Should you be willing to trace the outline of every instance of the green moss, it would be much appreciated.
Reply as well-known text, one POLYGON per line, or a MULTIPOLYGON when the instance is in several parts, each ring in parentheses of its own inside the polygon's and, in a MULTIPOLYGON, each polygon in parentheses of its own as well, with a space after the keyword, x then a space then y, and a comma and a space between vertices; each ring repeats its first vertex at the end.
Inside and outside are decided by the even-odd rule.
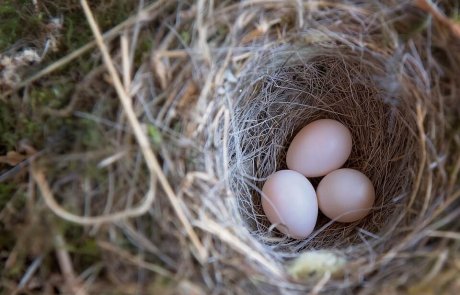
POLYGON ((454 1, 453 6, 452 8, 448 10, 449 16, 451 20, 460 24, 460 4, 458 1, 454 1))
POLYGON ((78 248, 75 252, 81 254, 96 257, 100 255, 101 254, 99 246, 98 246, 96 241, 93 239, 87 239, 83 241, 82 241, 78 248))
POLYGON ((15 150, 18 142, 23 139, 33 139, 40 131, 40 124, 33 120, 33 116, 27 111, 27 107, 20 106, 20 103, 8 103, 0 102, 0 154, 3 155, 8 151, 15 150))
POLYGON ((177 282, 168 278, 160 276, 157 276, 148 286, 147 293, 150 294, 174 294, 178 291, 176 289, 177 285, 177 282))
POLYGON ((53 226, 57 232, 62 234, 66 243, 65 248, 71 255, 73 258, 73 263, 76 270, 81 271, 91 266, 95 261, 99 260, 102 253, 95 238, 86 235, 83 227, 80 225, 61 220, 62 219, 53 218, 53 226))
POLYGON ((162 136, 160 131, 154 126, 150 124, 148 126, 148 133, 151 140, 154 145, 159 145, 162 141, 162 136))
MULTIPOLYGON (((95 147, 99 144, 101 136, 94 127, 94 123, 85 123, 81 124, 74 118, 72 122, 42 114, 44 108, 58 109, 64 107, 69 103, 76 84, 84 78, 100 61, 92 59, 90 52, 31 85, 28 91, 26 100, 18 97, 4 99, 9 103, 0 102, 0 155, 14 149, 19 141, 27 138, 36 149, 41 148, 48 144, 47 140, 55 134, 64 132, 67 137, 82 139, 82 144, 90 148, 95 147)), ((32 66, 25 69, 20 74, 26 77, 91 41, 93 37, 85 16, 81 8, 79 0, 48 0, 38 1, 36 7, 30 0, 5 0, 0 6, 0 51, 18 42, 26 40, 33 40, 38 46, 43 46, 43 40, 48 32, 46 27, 49 23, 51 18, 62 18, 63 26, 59 40, 58 52, 49 52, 43 62, 37 66, 32 66)), ((135 11, 138 5, 136 1, 123 1, 108 0, 89 2, 96 18, 103 31, 107 31, 126 19, 135 11)), ((149 43, 145 42, 142 47, 148 47, 149 43)))
POLYGON ((29 95, 31 99, 31 105, 33 110, 37 111, 41 107, 45 106, 51 108, 60 108, 64 106, 63 104, 69 102, 71 94, 74 89, 74 85, 69 80, 68 82, 54 83, 48 87, 36 87, 32 88, 29 95))
POLYGON ((12 111, 10 107, 5 103, 0 101, 0 154, 3 155, 13 147, 17 141, 14 130, 15 125, 15 121, 12 115, 12 111))
POLYGON ((148 36, 150 32, 145 32, 148 34, 141 35, 140 39, 135 52, 134 62, 135 66, 137 66, 144 62, 146 57, 149 56, 153 49, 155 45, 155 41, 148 36))
POLYGON ((180 34, 182 41, 185 45, 188 45, 189 44, 191 40, 191 36, 189 31, 185 30, 180 33, 180 34))
POLYGON ((400 34, 399 34, 402 40, 406 41, 421 33, 427 29, 429 22, 430 19, 427 17, 421 17, 421 18, 410 20, 412 21, 407 21, 403 24, 405 25, 396 26, 396 28, 400 34))
POLYGON ((6 260, 0 259, 0 276, 4 277, 13 278, 22 275, 25 268, 25 260, 27 255, 27 251, 26 247, 22 248, 16 246, 17 240, 21 238, 20 234, 18 231, 26 220, 25 211, 26 196, 23 191, 24 190, 19 189, 15 183, 0 183, 0 209, 3 213, 2 220, 0 220, 0 250, 4 253, 8 253, 15 248, 17 252, 15 262, 9 269, 5 269, 6 260))
MULTIPOLYGON (((81 8, 79 0, 63 0, 53 1, 49 0, 44 3, 50 15, 56 17, 62 15, 64 20, 64 26, 63 30, 64 40, 62 49, 67 52, 74 50, 84 45, 92 40, 93 36, 88 24, 85 16, 81 8)), ((137 7, 137 1, 124 1, 106 0, 104 1, 88 1, 98 24, 103 32, 109 30, 129 17, 137 7)))
MULTIPOLYGON (((11 200, 12 196, 17 189, 16 185, 12 183, 0 183, 0 211, 2 211, 8 202, 11 200)), ((0 243, 0 248, 2 248, 1 245, 1 240, 0 243)))
POLYGON ((85 176, 89 178, 95 182, 99 185, 103 185, 106 184, 107 180, 107 175, 104 169, 97 167, 97 164, 92 162, 93 163, 86 163, 85 167, 83 172, 85 176))
POLYGON ((0 29, 0 52, 12 45, 21 39, 28 39, 33 40, 38 39, 40 30, 43 25, 42 19, 44 15, 34 13, 34 9, 32 1, 20 0, 4 0, 0 6, 0 18, 1 22, 0 29))
POLYGON ((93 121, 92 120, 82 119, 78 124, 81 129, 77 131, 77 137, 79 137, 82 145, 87 148, 95 148, 100 147, 101 141, 103 137, 98 130, 98 125, 93 121))
POLYGON ((0 103, 0 154, 3 155, 12 150, 17 150, 18 144, 21 140, 25 140, 38 149, 42 148, 46 127, 53 123, 52 120, 43 122, 43 117, 39 112, 34 112, 30 106, 22 104, 19 102, 13 102, 11 103, 0 103))

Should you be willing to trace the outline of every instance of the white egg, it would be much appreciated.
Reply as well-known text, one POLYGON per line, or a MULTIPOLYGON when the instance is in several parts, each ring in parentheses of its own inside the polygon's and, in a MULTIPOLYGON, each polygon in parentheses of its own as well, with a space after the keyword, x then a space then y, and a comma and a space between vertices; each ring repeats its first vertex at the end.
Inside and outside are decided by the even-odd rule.
POLYGON ((352 148, 352 137, 350 131, 341 123, 337 121, 329 119, 320 119, 309 124, 299 131, 292 141, 288 149, 286 159, 287 165, 289 169, 297 171, 307 177, 316 177, 323 176, 332 171, 341 167, 346 161, 350 155, 352 148))
POLYGON ((375 200, 375 193, 373 185, 368 177, 358 171, 353 169, 343 168, 334 171, 325 176, 318 185, 317 192, 319 207, 322 212, 328 217, 340 222, 354 222, 364 217, 370 212, 375 200))
POLYGON ((307 237, 314 229, 317 220, 318 210, 318 205, 315 191, 311 183, 301 174, 295 171, 287 170, 282 170, 270 175, 263 187, 262 205, 265 213, 271 223, 277 225, 278 230, 287 235, 296 239, 302 239, 307 237))

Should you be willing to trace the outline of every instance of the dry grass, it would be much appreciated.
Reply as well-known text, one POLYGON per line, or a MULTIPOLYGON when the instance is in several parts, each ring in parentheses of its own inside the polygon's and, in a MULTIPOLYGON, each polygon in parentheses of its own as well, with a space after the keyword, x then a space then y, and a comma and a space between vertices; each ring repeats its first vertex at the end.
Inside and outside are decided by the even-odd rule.
MULTIPOLYGON (((77 140, 70 149, 59 151, 51 147, 41 152, 29 170, 32 177, 28 185, 28 209, 55 226, 50 231, 54 241, 35 257, 54 251, 65 286, 60 290, 83 294, 112 293, 115 288, 122 294, 150 293, 183 294, 232 293, 334 293, 385 294, 398 293, 421 294, 453 293, 460 284, 455 274, 460 270, 459 236, 460 104, 460 41, 452 24, 428 16, 426 10, 415 7, 422 2, 296 1, 198 1, 194 3, 161 1, 139 10, 137 15, 103 38, 89 6, 82 0, 82 6, 96 40, 95 58, 99 65, 90 72, 68 107, 46 110, 49 115, 92 122, 92 141, 85 145, 77 140), (310 121, 324 117, 337 119, 351 128, 355 144, 352 155, 346 166, 359 169, 371 178, 376 188, 377 202, 371 214, 362 221, 350 225, 335 224, 322 217, 313 235, 303 242, 285 238, 269 225, 260 208, 260 188, 268 174, 283 168, 286 149, 295 132, 310 121), (64 221, 81 225, 84 239, 93 239, 101 256, 87 263, 79 263, 80 254, 66 252, 73 241, 65 241, 56 226, 64 221), (152 51, 136 56, 137 48, 146 40, 154 43, 152 51), (52 210, 58 217, 45 217, 52 210)), ((84 51, 93 48, 91 43, 17 86, 31 88, 36 80, 65 65, 84 51)), ((14 292, 26 290, 40 267, 41 260, 33 260, 22 282, 7 281, 4 289, 14 292)), ((45 287, 30 288, 29 292, 45 292, 45 287)), ((456 7, 444 3, 445 12, 456 7)))

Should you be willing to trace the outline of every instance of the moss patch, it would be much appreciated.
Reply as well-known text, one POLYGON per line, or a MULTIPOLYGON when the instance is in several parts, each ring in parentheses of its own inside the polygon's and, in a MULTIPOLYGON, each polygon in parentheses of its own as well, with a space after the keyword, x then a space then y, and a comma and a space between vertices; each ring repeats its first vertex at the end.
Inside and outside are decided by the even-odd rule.
POLYGON ((43 19, 44 15, 41 13, 35 13, 34 7, 32 1, 20 0, 4 0, 0 6, 0 17, 1 21, 0 32, 0 52, 19 41, 20 40, 28 40, 33 42, 35 40, 40 39, 40 32, 44 25, 43 19))

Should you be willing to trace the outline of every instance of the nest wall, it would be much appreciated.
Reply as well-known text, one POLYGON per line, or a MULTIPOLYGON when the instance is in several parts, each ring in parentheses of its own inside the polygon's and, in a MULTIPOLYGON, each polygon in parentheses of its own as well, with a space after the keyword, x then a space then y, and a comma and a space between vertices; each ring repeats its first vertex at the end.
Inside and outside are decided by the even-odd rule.
MULTIPOLYGON (((223 39, 200 43, 198 29, 196 46, 190 51, 195 77, 202 87, 194 107, 188 112, 179 112, 181 117, 185 115, 184 125, 190 126, 192 137, 205 143, 201 156, 201 169, 211 174, 216 184, 196 190, 194 195, 202 196, 197 206, 197 216, 207 216, 217 224, 212 230, 199 220, 202 229, 225 241, 220 231, 230 234, 227 246, 244 255, 245 264, 265 273, 271 283, 291 260, 305 252, 328 249, 347 260, 360 262, 342 270, 343 280, 331 280, 323 289, 331 291, 360 285, 369 274, 369 282, 380 284, 386 280, 419 279, 429 274, 433 261, 406 256, 398 254, 432 243, 426 235, 430 224, 442 216, 447 208, 452 209, 453 176, 447 177, 446 170, 449 145, 453 144, 450 118, 458 111, 457 101, 448 88, 455 87, 452 81, 443 80, 442 59, 449 58, 458 63, 457 57, 448 57, 441 50, 436 60, 431 50, 424 49, 424 39, 405 41, 400 38, 399 17, 408 6, 404 4, 378 11, 374 5, 353 6, 327 5, 316 10, 308 4, 303 4, 302 26, 298 17, 290 25, 284 21, 292 16, 292 10, 274 4, 258 7, 239 7, 240 14, 216 15, 206 26, 210 31, 221 24, 235 23, 223 39), (360 222, 350 225, 336 224, 321 216, 314 235, 303 241, 297 241, 280 236, 267 222, 260 207, 260 189, 267 175, 285 167, 285 152, 290 141, 298 130, 318 118, 333 118, 350 127, 355 142, 352 155, 346 166, 358 169, 370 177, 376 187, 377 201, 371 214, 360 222), (261 16, 259 27, 251 27, 250 23, 261 16), (241 243, 250 245, 251 252, 237 246, 241 243)), ((312 276, 307 284, 292 289, 313 288, 318 279, 312 276)), ((420 11, 416 10, 403 17, 418 20, 420 11)), ((185 167, 191 170, 198 169, 194 165, 185 167)), ((208 32, 211 41, 214 33, 208 32)), ((205 182, 196 180, 198 186, 205 182)))
MULTIPOLYGON (((458 101, 451 93, 454 81, 443 80, 443 58, 452 58, 451 62, 458 62, 457 57, 446 57, 440 50, 436 59, 422 44, 427 39, 405 41, 400 39, 397 16, 406 8, 405 4, 377 11, 375 6, 354 6, 355 11, 333 5, 316 11, 306 4, 303 27, 298 22, 287 26, 280 14, 291 15, 292 11, 273 4, 250 12, 248 18, 263 15, 260 26, 252 29, 244 16, 235 16, 235 25, 222 43, 196 44, 205 53, 209 50, 210 72, 205 72, 200 99, 208 99, 201 109, 199 100, 187 125, 204 116, 202 131, 204 142, 213 142, 203 153, 204 163, 218 181, 223 183, 225 194, 216 196, 215 189, 205 188, 200 194, 212 193, 213 206, 221 205, 211 218, 231 233, 232 237, 250 246, 257 253, 244 253, 252 266, 260 271, 265 267, 257 257, 261 254, 270 265, 267 280, 273 282, 279 269, 304 252, 328 249, 350 261, 360 261, 342 270, 343 280, 330 280, 324 288, 325 292, 360 286, 365 278, 378 286, 392 280, 416 280, 432 274, 433 261, 400 255, 409 249, 422 249, 431 242, 426 235, 434 221, 453 208, 454 175, 447 176, 447 157, 452 157, 449 146, 453 144, 451 118, 458 113, 458 101), (313 235, 302 242, 280 236, 266 220, 260 206, 260 189, 269 174, 284 168, 287 146, 297 131, 308 123, 319 118, 333 118, 349 126, 353 133, 354 147, 352 155, 346 166, 358 169, 368 175, 376 187, 377 201, 371 214, 360 222, 350 225, 336 224, 322 216, 313 235), (205 89, 208 81, 213 83, 215 92, 205 89), (271 15, 278 17, 270 24, 271 15)), ((313 275, 307 284, 298 288, 313 289, 318 280, 313 275)), ((418 19, 420 12, 416 10, 405 16, 408 20, 418 19)))

